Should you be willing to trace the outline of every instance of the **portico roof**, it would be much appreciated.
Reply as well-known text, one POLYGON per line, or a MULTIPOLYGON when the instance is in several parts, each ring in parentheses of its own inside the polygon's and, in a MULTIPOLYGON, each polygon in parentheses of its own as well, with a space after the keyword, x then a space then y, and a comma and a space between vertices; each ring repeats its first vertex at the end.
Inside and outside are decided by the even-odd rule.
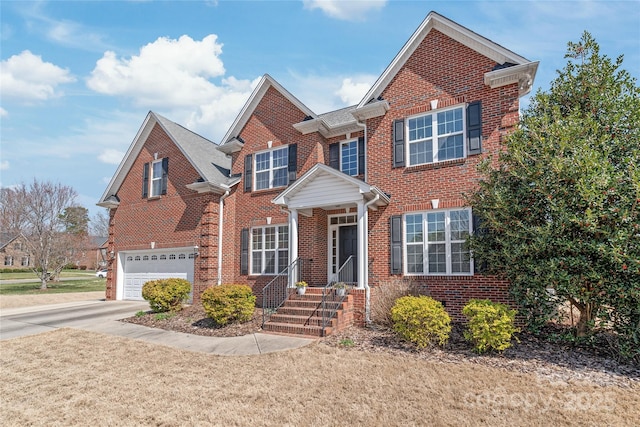
POLYGON ((378 188, 358 179, 354 178, 326 165, 318 163, 273 200, 274 204, 291 209, 301 210, 303 214, 311 215, 310 210, 314 208, 320 208, 328 210, 345 208, 355 206, 360 202, 366 203, 371 210, 389 204, 389 196, 378 188))

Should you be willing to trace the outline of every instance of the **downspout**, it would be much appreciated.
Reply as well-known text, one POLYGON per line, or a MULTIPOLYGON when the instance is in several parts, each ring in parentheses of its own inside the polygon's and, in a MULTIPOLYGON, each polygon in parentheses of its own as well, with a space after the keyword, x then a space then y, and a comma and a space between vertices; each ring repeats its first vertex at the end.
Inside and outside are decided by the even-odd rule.
POLYGON ((224 206, 224 200, 230 195, 230 190, 227 189, 224 194, 220 197, 219 202, 219 220, 218 249, 218 268, 217 285, 221 285, 222 281, 222 256, 223 234, 223 222, 224 214, 223 216, 224 206))
POLYGON ((379 200, 380 196, 379 194, 375 194, 377 195, 371 200, 364 205, 367 221, 365 233, 366 241, 364 246, 365 252, 364 256, 365 266, 366 275, 364 279, 365 295, 365 320, 366 324, 371 323, 370 312, 371 314, 370 301, 370 287, 368 283, 368 218, 368 209, 371 205, 379 200))

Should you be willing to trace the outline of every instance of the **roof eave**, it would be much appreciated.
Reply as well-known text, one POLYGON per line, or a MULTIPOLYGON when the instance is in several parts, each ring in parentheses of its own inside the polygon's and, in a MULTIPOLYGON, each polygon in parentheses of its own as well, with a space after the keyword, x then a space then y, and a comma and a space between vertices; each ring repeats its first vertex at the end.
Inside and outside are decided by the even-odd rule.
POLYGON ((519 95, 521 97, 527 94, 531 91, 539 63, 538 61, 537 61, 509 67, 485 73, 484 78, 484 83, 493 89, 515 83, 518 83, 519 95))
POLYGON ((390 106, 387 100, 381 100, 376 102, 368 103, 355 109, 352 114, 357 121, 361 121, 377 117, 382 116, 389 110, 390 106))
POLYGON ((244 145, 244 143, 240 141, 237 137, 234 137, 225 143, 225 144, 218 146, 218 150, 226 154, 231 154, 240 151, 244 145))

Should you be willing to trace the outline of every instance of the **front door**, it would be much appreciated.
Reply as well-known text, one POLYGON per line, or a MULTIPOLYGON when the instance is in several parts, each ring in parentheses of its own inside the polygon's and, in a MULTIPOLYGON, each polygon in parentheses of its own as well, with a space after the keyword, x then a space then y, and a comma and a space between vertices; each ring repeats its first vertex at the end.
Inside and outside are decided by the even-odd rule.
POLYGON ((343 276, 341 280, 353 283, 357 282, 357 225, 350 226, 343 226, 339 227, 339 263, 338 267, 341 267, 350 256, 353 256, 353 259, 350 271, 343 271, 343 276))

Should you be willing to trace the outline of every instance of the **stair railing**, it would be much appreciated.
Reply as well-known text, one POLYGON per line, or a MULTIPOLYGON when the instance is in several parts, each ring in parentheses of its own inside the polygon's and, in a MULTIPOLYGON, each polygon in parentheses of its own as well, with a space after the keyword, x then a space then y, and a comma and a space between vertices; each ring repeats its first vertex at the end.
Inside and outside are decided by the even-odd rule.
POLYGON ((262 294, 263 326, 277 310, 286 301, 290 294, 296 291, 295 283, 299 281, 302 276, 302 271, 305 264, 303 259, 297 258, 273 278, 262 290, 262 294))
POLYGON ((339 269, 336 276, 338 280, 330 283, 323 287, 321 307, 322 307, 322 337, 326 336, 326 329, 330 321, 336 314, 339 308, 349 292, 349 285, 353 285, 353 274, 356 258, 351 254, 339 269), (345 287, 339 289, 334 286, 338 283, 345 287), (341 293, 340 289, 345 290, 341 293), (342 279, 349 279, 347 280, 340 280, 342 279))

